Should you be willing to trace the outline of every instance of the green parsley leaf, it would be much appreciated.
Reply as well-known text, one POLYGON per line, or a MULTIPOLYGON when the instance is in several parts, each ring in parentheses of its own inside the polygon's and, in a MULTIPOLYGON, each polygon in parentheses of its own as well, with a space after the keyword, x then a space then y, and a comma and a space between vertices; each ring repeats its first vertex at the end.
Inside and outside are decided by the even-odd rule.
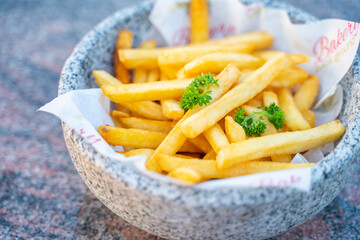
POLYGON ((202 74, 195 78, 192 82, 186 89, 183 96, 180 101, 180 107, 186 111, 193 108, 197 105, 201 106, 206 105, 213 99, 210 95, 212 91, 207 90, 210 85, 213 84, 219 86, 217 82, 219 81, 213 78, 214 74, 209 73, 205 74, 202 73, 202 74))
POLYGON ((265 119, 261 116, 258 118, 255 117, 255 113, 253 113, 249 116, 245 116, 244 113, 244 109, 242 108, 238 108, 235 112, 235 120, 244 130, 247 136, 259 136, 264 132, 266 128, 266 124, 260 120, 265 119))
POLYGON ((282 128, 285 123, 285 114, 275 103, 271 103, 270 105, 266 107, 261 106, 258 108, 264 110, 260 112, 254 112, 249 116, 244 116, 244 109, 238 109, 238 111, 235 111, 235 120, 238 124, 242 126, 247 136, 259 136, 264 132, 266 128, 266 124, 260 120, 265 120, 261 115, 259 118, 255 118, 255 114, 261 114, 267 116, 270 123, 274 125, 276 129, 282 128))
POLYGON ((256 114, 263 114, 267 116, 269 121, 270 122, 274 125, 276 129, 278 129, 283 128, 283 124, 285 124, 285 114, 275 103, 271 103, 269 106, 265 107, 261 106, 261 110, 262 108, 264 111, 257 113, 256 111, 256 114))

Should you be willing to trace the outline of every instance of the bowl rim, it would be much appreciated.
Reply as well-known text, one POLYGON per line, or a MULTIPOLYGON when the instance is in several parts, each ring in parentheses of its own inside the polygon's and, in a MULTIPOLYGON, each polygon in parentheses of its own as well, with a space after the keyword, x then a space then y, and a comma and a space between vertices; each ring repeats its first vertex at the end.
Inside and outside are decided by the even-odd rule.
MULTIPOLYGON (((277 195, 282 192, 284 196, 298 192, 299 190, 292 188, 247 188, 241 187, 221 189, 205 189, 193 187, 188 188, 170 183, 166 183, 146 176, 139 171, 132 169, 124 164, 104 156, 99 153, 81 136, 74 131, 70 129, 66 123, 62 122, 62 126, 64 135, 69 134, 78 141, 74 141, 77 148, 82 148, 81 143, 86 144, 85 153, 91 159, 96 153, 102 157, 97 158, 101 162, 95 161, 94 164, 106 173, 124 182, 138 190, 169 200, 195 205, 200 205, 207 204, 212 205, 233 204, 236 198, 238 203, 245 204, 249 202, 263 204, 266 198, 257 198, 260 194, 277 195), (201 198, 200 202, 196 197, 200 194, 209 195, 214 194, 227 194, 227 198, 232 199, 222 203, 214 202, 212 198, 201 198), (125 168, 133 174, 125 178, 120 174, 125 168), (245 198, 239 196, 246 193, 247 197, 245 198)), ((125 21, 152 8, 154 0, 148 0, 139 4, 119 10, 103 20, 87 33, 76 46, 70 56, 66 61, 61 72, 58 91, 58 96, 75 89, 63 89, 66 84, 66 80, 79 78, 81 64, 87 58, 89 50, 103 38, 121 21, 125 21)), ((360 126, 355 125, 352 129, 347 129, 336 148, 321 161, 314 166, 311 171, 311 185, 320 184, 328 174, 334 174, 338 170, 334 164, 335 160, 344 164, 350 161, 349 157, 341 152, 355 152, 351 157, 354 157, 360 148, 360 142, 352 142, 352 140, 359 138, 353 134, 360 131, 360 126)), ((291 15, 297 16, 305 22, 309 22, 319 20, 308 13, 285 2, 277 2, 265 0, 260 0, 266 7, 279 8, 285 10, 291 18, 291 15)), ((360 64, 358 55, 356 55, 352 67, 349 71, 356 69, 353 73, 354 81, 360 84, 360 64)), ((360 122, 360 113, 357 109, 354 122, 360 122)), ((260 2, 253 0, 244 0, 245 4, 260 2)), ((309 192, 304 194, 311 194, 312 190, 309 192)))

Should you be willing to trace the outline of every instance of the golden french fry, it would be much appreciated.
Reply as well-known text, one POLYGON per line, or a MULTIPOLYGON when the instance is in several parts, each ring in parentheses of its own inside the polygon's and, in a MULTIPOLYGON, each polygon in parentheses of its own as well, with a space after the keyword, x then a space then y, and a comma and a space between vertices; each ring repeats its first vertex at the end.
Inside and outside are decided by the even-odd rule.
POLYGON ((154 82, 159 81, 160 76, 160 72, 159 69, 152 69, 150 70, 149 70, 147 78, 147 82, 154 82))
POLYGON ((216 74, 220 72, 230 63, 234 63, 239 69, 248 68, 256 68, 262 65, 264 62, 263 60, 257 57, 253 56, 249 54, 239 53, 212 53, 210 54, 204 55, 188 63, 178 72, 177 77, 179 78, 184 75, 186 79, 186 77, 195 77, 202 73, 206 73, 210 72, 216 74))
POLYGON ((147 82, 148 72, 148 70, 144 69, 134 69, 133 76, 133 83, 143 83, 147 82))
POLYGON ((160 153, 155 156, 155 158, 160 167, 165 171, 170 172, 178 168, 182 167, 186 167, 191 169, 199 173, 201 177, 206 179, 215 178, 225 178, 239 176, 246 174, 245 170, 243 166, 226 169, 222 170, 217 167, 217 163, 215 160, 193 159, 187 159, 175 156, 160 153))
POLYGON ((213 149, 207 153, 202 159, 207 160, 215 160, 216 158, 216 153, 213 149))
POLYGON ((161 132, 168 133, 172 129, 171 122, 169 121, 164 121, 152 120, 134 117, 123 117, 119 118, 119 120, 122 124, 124 126, 127 128, 133 128, 147 130, 161 132))
MULTIPOLYGON (((269 122, 268 118, 264 115, 260 114, 257 114, 257 117, 261 117, 262 116, 263 118, 262 123, 263 121, 266 125, 266 128, 263 134, 261 135, 264 136, 274 134, 278 133, 277 132, 277 130, 273 124, 269 122)), ((254 112, 259 112, 262 110, 251 106, 245 105, 243 105, 242 108, 244 109, 245 115, 250 115, 254 112)))
POLYGON ((225 129, 226 135, 230 142, 230 143, 234 143, 239 142, 246 139, 246 135, 244 129, 236 122, 234 120, 231 116, 226 116, 225 119, 225 129))
MULTIPOLYGON (((161 172, 162 169, 160 167, 156 162, 155 158, 157 154, 162 153, 174 155, 187 139, 181 130, 181 124, 190 116, 199 111, 202 107, 197 106, 193 109, 188 111, 180 121, 176 123, 176 124, 160 145, 156 150, 152 157, 149 158, 146 162, 146 168, 153 171, 157 172, 161 172)), ((211 92, 212 102, 219 98, 223 94, 227 91, 240 76, 240 73, 236 66, 229 64, 219 75, 214 78, 218 80, 219 87, 212 85, 207 89, 211 92)))
POLYGON ((233 88, 225 94, 218 100, 204 108, 184 121, 182 124, 181 128, 184 135, 190 138, 196 137, 198 135, 215 124, 228 113, 234 109, 252 98, 262 91, 287 65, 288 63, 285 58, 285 54, 280 54, 268 61, 261 67, 254 72, 243 82, 233 88))
POLYGON ((303 63, 309 62, 310 60, 309 58, 303 55, 299 54, 287 54, 287 56, 291 62, 292 67, 293 66, 296 65, 303 63))
POLYGON ((146 158, 150 157, 153 154, 154 150, 152 149, 147 149, 143 148, 141 149, 137 149, 131 150, 129 151, 124 153, 125 156, 128 157, 140 155, 142 155, 146 156, 146 158))
POLYGON ((133 35, 131 31, 127 30, 120 30, 119 33, 116 43, 114 53, 114 71, 115 77, 121 81, 121 82, 126 84, 130 82, 129 72, 122 63, 121 63, 117 52, 118 52, 119 49, 128 49, 132 47, 133 35))
POLYGON ((278 107, 279 105, 279 103, 277 94, 271 91, 264 91, 263 94, 263 102, 264 106, 268 106, 272 104, 273 103, 275 103, 278 107))
POLYGON ((176 78, 177 73, 184 65, 193 60, 197 58, 206 54, 218 52, 231 53, 245 53, 249 52, 253 50, 253 46, 248 44, 244 45, 231 45, 227 46, 221 45, 200 45, 180 47, 168 49, 161 52, 158 57, 158 63, 161 71, 165 73, 168 78, 176 78))
POLYGON ((130 84, 122 85, 105 85, 101 87, 102 90, 107 97, 114 102, 120 103, 129 102, 133 102, 148 101, 168 99, 179 98, 183 95, 186 88, 192 81, 192 79, 179 79, 181 80, 163 81, 159 82, 139 83, 130 84))
POLYGON ((241 34, 236 36, 232 36, 220 39, 212 40, 209 41, 201 44, 206 45, 215 45, 213 44, 222 45, 234 45, 245 44, 249 44, 253 45, 255 50, 268 48, 272 45, 273 41, 273 37, 272 35, 265 32, 251 32, 249 33, 241 34))
MULTIPOLYGON (((309 62, 309 58, 303 55, 297 54, 286 54, 286 56, 290 62, 292 67, 293 66, 303 63, 308 62, 309 62)), ((270 59, 276 55, 277 54, 281 53, 281 51, 267 50, 262 50, 264 51, 259 51, 252 53, 256 56, 261 58, 266 61, 270 59)))
POLYGON ((112 116, 115 117, 119 118, 124 117, 130 117, 130 114, 117 110, 112 110, 111 113, 112 116))
POLYGON ((131 111, 128 109, 124 107, 119 105, 120 104, 115 104, 114 108, 119 111, 126 113, 131 114, 131 111))
POLYGON ((289 89, 281 89, 278 94, 279 101, 280 107, 283 110, 285 114, 285 120, 286 124, 292 131, 298 130, 310 129, 310 124, 306 121, 300 112, 297 108, 291 93, 289 89))
POLYGON ((157 103, 149 101, 145 101, 143 102, 123 103, 116 104, 124 107, 131 111, 132 115, 135 116, 139 116, 155 120, 166 120, 166 119, 162 114, 161 106, 157 103))
POLYGON ((114 77, 110 74, 107 72, 103 70, 95 70, 91 73, 93 73, 95 80, 97 83, 99 87, 106 85, 112 84, 110 85, 122 85, 122 82, 118 79, 114 77))
POLYGON ((119 59, 124 65, 127 69, 154 69, 158 68, 158 62, 157 60, 158 56, 164 49, 160 48, 156 48, 154 49, 122 49, 118 50, 119 59))
POLYGON ((292 157, 291 154, 282 154, 280 155, 272 155, 271 158, 272 162, 286 163, 290 163, 292 161, 292 157))
POLYGON ((169 172, 168 176, 171 177, 175 178, 182 181, 190 183, 197 183, 201 181, 201 177, 199 173, 192 169, 184 167, 180 167, 182 168, 178 168, 170 172, 169 172))
POLYGON ((204 135, 209 142, 212 147, 216 153, 220 151, 220 149, 224 147, 225 146, 229 145, 229 142, 225 134, 219 124, 215 124, 215 125, 204 132, 204 135))
POLYGON ((167 100, 161 100, 161 104, 162 112, 163 116, 164 116, 169 119, 177 120, 181 119, 184 115, 184 111, 180 106, 179 101, 173 100, 174 99, 169 99, 167 100))
POLYGON ((118 117, 114 117, 112 114, 111 117, 113 121, 115 126, 118 127, 124 127, 122 124, 118 119, 118 117))
POLYGON ((296 92, 294 96, 294 99, 297 107, 301 110, 306 109, 310 109, 314 103, 316 99, 317 95, 319 91, 319 80, 316 76, 312 76, 302 84, 296 92))
POLYGON ((303 109, 302 111, 301 109, 301 113, 305 120, 310 124, 311 128, 315 127, 316 123, 315 115, 314 114, 311 110, 307 109, 303 109))
POLYGON ((294 154, 318 147, 334 141, 340 138, 343 134, 345 130, 341 122, 337 120, 312 129, 290 132, 288 132, 253 138, 242 141, 238 143, 233 143, 223 148, 217 155, 217 161, 219 168, 225 168, 233 166, 245 161, 253 160, 277 154, 294 154))
POLYGON ((233 177, 264 172, 292 169, 310 167, 314 165, 314 163, 293 164, 287 163, 280 163, 265 161, 254 161, 244 162, 235 166, 224 169, 219 169, 215 160, 194 159, 187 159, 175 156, 172 156, 164 154, 159 154, 156 159, 160 166, 166 171, 170 172, 183 167, 194 170, 196 172, 200 175, 202 179, 221 178, 228 178, 233 177))
POLYGON ((207 40, 209 36, 209 22, 208 17, 209 19, 208 7, 207 0, 191 0, 190 5, 189 3, 190 25, 190 30, 191 32, 190 37, 191 43, 199 43, 203 42, 207 40))
MULTIPOLYGON (((142 102, 126 103, 118 104, 115 106, 119 109, 125 109, 130 110, 133 114, 137 114, 146 118, 158 120, 163 120, 167 119, 162 115, 162 113, 160 105, 154 102, 146 101, 148 102, 142 102)), ((100 87, 109 84, 113 84, 113 85, 117 84, 122 85, 122 83, 117 79, 110 74, 105 71, 99 70, 93 72, 96 81, 100 87)))
POLYGON ((240 166, 243 165, 246 169, 246 174, 252 174, 265 172, 276 171, 287 170, 291 169, 304 168, 311 167, 315 165, 314 163, 283 163, 267 161, 249 161, 241 164, 240 166))
MULTIPOLYGON (((98 129, 99 134, 103 137, 106 142, 111 145, 117 145, 127 147, 144 148, 148 148, 153 149, 157 148, 166 136, 166 133, 159 132, 139 129, 126 129, 117 127, 105 126, 100 126, 98 129)), ((202 152, 191 144, 186 142, 179 151, 188 152, 202 152)))
POLYGON ((188 141, 201 150, 205 153, 206 153, 212 150, 212 148, 211 146, 205 137, 206 136, 200 135, 194 138, 188 139, 188 141))
MULTIPOLYGON (((133 75, 133 83, 142 83, 147 82, 148 76, 149 71, 145 69, 135 69, 133 75)), ((139 47, 141 49, 152 49, 156 47, 156 41, 154 40, 149 40, 141 43, 139 47)))
POLYGON ((270 85, 271 87, 280 88, 290 88, 302 83, 308 78, 308 75, 305 70, 304 70, 300 68, 297 67, 293 68, 288 68, 283 71, 272 81, 270 85))

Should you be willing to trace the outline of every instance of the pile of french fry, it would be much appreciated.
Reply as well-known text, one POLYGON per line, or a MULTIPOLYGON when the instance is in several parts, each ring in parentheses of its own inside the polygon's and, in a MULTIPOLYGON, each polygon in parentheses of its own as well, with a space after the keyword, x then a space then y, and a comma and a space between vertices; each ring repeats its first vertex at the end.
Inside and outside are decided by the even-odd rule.
POLYGON ((287 54, 277 51, 265 50, 272 45, 273 37, 266 32, 253 32, 216 40, 208 40, 209 34, 207 4, 205 0, 194 0, 190 2, 191 44, 186 46, 157 48, 154 40, 145 41, 136 49, 132 49, 132 31, 120 30, 114 53, 114 76, 102 70, 93 71, 97 83, 108 98, 115 103, 115 109, 110 113, 117 127, 100 126, 97 131, 111 145, 124 146, 126 156, 143 155, 147 156, 146 165, 147 169, 173 177, 183 181, 195 183, 211 179, 233 177, 262 172, 309 167, 314 164, 294 164, 290 162, 295 154, 330 143, 340 138, 346 130, 338 120, 316 127, 314 113, 310 110, 317 96, 319 89, 319 79, 315 76, 309 76, 306 71, 296 65, 309 61, 307 57, 297 54, 287 54), (264 116, 265 132, 259 137, 247 137, 244 130, 235 120, 234 110, 241 107, 247 116, 257 111, 260 106, 268 106, 273 103, 280 107, 285 114, 285 125, 280 129, 276 129, 264 116), (190 83, 201 73, 214 73, 218 84, 209 86, 211 101, 208 105, 195 107, 186 111, 181 108, 179 102, 190 83))

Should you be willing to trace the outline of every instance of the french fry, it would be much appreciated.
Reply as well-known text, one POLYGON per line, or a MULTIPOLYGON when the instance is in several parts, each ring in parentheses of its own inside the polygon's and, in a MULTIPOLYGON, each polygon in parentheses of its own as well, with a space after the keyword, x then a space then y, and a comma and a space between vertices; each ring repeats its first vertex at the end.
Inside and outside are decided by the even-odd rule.
POLYGON ((170 172, 169 172, 168 176, 171 177, 175 178, 182 181, 190 183, 197 183, 201 181, 201 177, 199 173, 192 169, 184 167, 180 167, 182 168, 178 168, 170 172))
POLYGON ((117 110, 112 110, 111 113, 112 116, 115 117, 119 118, 124 117, 130 117, 130 114, 117 110))
POLYGON ((153 149, 149 149, 141 148, 142 149, 137 149, 131 150, 127 152, 124 153, 125 156, 128 157, 140 155, 142 155, 146 156, 146 158, 150 157, 153 153, 154 151, 153 149))
POLYGON ((198 135, 215 124, 228 113, 234 109, 252 98, 262 91, 287 65, 288 63, 285 58, 285 54, 280 54, 268 61, 261 67, 254 72, 242 83, 233 88, 225 94, 218 100, 204 108, 184 121, 182 124, 181 128, 184 135, 190 138, 196 137, 198 135))
MULTIPOLYGON (((253 32, 245 34, 209 41, 201 44, 201 47, 197 44, 191 46, 171 48, 142 49, 120 49, 118 52, 120 59, 127 69, 143 68, 144 69, 154 69, 158 67, 158 58, 161 53, 167 50, 172 49, 176 50, 175 55, 172 59, 176 59, 181 56, 188 55, 191 49, 195 50, 199 48, 203 49, 200 55, 199 54, 182 60, 180 66, 175 73, 185 64, 202 55, 214 52, 242 52, 246 53, 258 49, 266 48, 270 47, 273 41, 273 37, 269 34, 264 32, 253 32), (211 48, 204 52, 204 47, 209 47, 211 48), (228 49, 227 46, 234 46, 228 49), (180 53, 184 51, 184 55, 180 53)), ((168 59, 163 59, 164 65, 168 59)))
POLYGON ((128 109, 124 107, 119 105, 120 104, 115 104, 115 107, 114 108, 119 111, 126 113, 131 114, 131 111, 128 109))
POLYGON ((311 167, 315 165, 314 163, 283 163, 267 161, 247 161, 249 162, 244 162, 243 164, 246 169, 246 174, 252 174, 265 172, 276 171, 287 170, 300 168, 304 168, 311 167))
POLYGON ((212 53, 210 54, 204 55, 188 63, 181 69, 177 75, 178 79, 183 76, 188 77, 195 77, 202 73, 210 72, 216 74, 220 72, 230 63, 234 63, 239 69, 248 68, 256 68, 262 65, 264 61, 256 57, 249 54, 239 53, 212 53))
MULTIPOLYGON (((148 76, 149 71, 148 71, 145 69, 135 69, 133 75, 133 83, 142 83, 147 82, 148 76)), ((156 47, 156 41, 152 40, 147 40, 149 41, 144 41, 144 42, 140 44, 139 48, 142 49, 152 49, 156 47)))
POLYGON ((317 95, 319 91, 319 80, 316 76, 312 76, 302 84, 296 92, 294 96, 294 100, 296 104, 297 107, 301 110, 306 109, 310 109, 314 103, 316 99, 317 95))
POLYGON ((119 120, 122 124, 124 126, 127 128, 133 128, 147 130, 161 132, 167 133, 171 131, 172 127, 170 121, 164 121, 152 120, 134 117, 123 117, 119 118, 119 120))
POLYGON ((119 122, 118 117, 114 117, 112 114, 110 115, 116 127, 124 127, 120 121, 119 122))
POLYGON ((159 55, 164 49, 160 48, 157 48, 153 49, 122 49, 118 50, 119 59, 127 69, 154 69, 158 68, 158 63, 157 59, 159 55))
MULTIPOLYGON (((162 114, 160 105, 154 102, 146 101, 145 102, 123 103, 115 105, 118 110, 125 109, 130 110, 131 112, 143 117, 156 120, 164 120, 166 119, 162 114)), ((94 76, 96 81, 100 87, 106 85, 110 84, 117 85, 115 84, 122 85, 122 83, 117 79, 110 74, 105 71, 99 70, 95 70, 97 71, 93 71, 94 76)))
POLYGON ((174 99, 170 99, 166 100, 161 100, 161 107, 163 116, 164 116, 169 119, 177 120, 181 119, 184 115, 184 111, 180 106, 179 101, 173 100, 174 99))
MULTIPOLYGON (((299 54, 286 54, 286 56, 290 62, 292 67, 293 66, 303 63, 308 62, 309 62, 309 58, 303 55, 299 54)), ((281 51, 267 50, 262 50, 264 51, 259 51, 252 53, 256 56, 261 58, 266 61, 270 60, 273 57, 277 54, 281 53, 281 51)))
MULTIPOLYGON (((98 129, 99 134, 103 137, 106 142, 111 145, 117 145, 127 147, 144 148, 148 148, 153 149, 157 148, 166 136, 166 133, 159 132, 139 129, 126 129, 117 127, 105 126, 100 126, 98 129), (141 141, 138 140, 141 139, 141 141)), ((190 143, 185 143, 179 151, 186 152, 202 152, 190 143)))
POLYGON ((277 154, 294 154, 318 147, 334 141, 340 138, 343 134, 345 130, 341 122, 337 120, 318 127, 306 130, 291 132, 280 133, 266 136, 248 139, 237 143, 233 143, 221 149, 217 156, 218 167, 222 169, 233 166, 245 161, 253 160, 277 154))
POLYGON ((215 125, 204 132, 204 135, 209 142, 212 147, 216 153, 220 151, 222 147, 229 145, 229 142, 225 134, 219 124, 215 124, 215 125))
POLYGON ((119 33, 116 43, 114 53, 114 73, 116 78, 119 79, 122 83, 126 84, 130 82, 129 72, 122 63, 121 63, 117 52, 118 52, 119 49, 128 49, 132 47, 133 35, 131 31, 127 30, 120 30, 119 33))
POLYGON ((310 124, 311 128, 315 127, 316 123, 315 115, 314 114, 311 110, 307 109, 303 109, 302 111, 301 109, 301 113, 305 120, 310 124))
POLYGON ((170 172, 176 169, 184 167, 195 171, 200 174, 202 179, 223 178, 227 178, 240 176, 264 172, 285 170, 292 169, 310 167, 314 166, 314 163, 293 164, 287 163, 281 163, 265 161, 254 161, 244 162, 238 165, 224 169, 219 169, 215 160, 191 159, 186 159, 174 156, 164 154, 160 154, 156 157, 159 164, 164 170, 170 172))
POLYGON ((158 57, 158 63, 161 71, 165 73, 168 78, 176 78, 177 73, 184 65, 193 60, 206 54, 218 52, 231 53, 247 53, 253 50, 254 46, 247 44, 243 45, 232 45, 228 46, 220 45, 200 45, 180 47, 168 49, 161 52, 158 57))
POLYGON ((126 108, 131 111, 132 114, 135 115, 155 120, 166 120, 166 119, 162 114, 161 106, 157 103, 149 101, 145 101, 143 102, 123 103, 116 104, 126 108))
POLYGON ((103 70, 95 70, 91 73, 93 73, 95 80, 97 83, 99 87, 106 85, 112 84, 110 85, 122 85, 122 82, 118 79, 114 77, 110 74, 107 72, 103 70))
POLYGON ((253 45, 254 49, 256 49, 256 50, 269 48, 272 45, 273 41, 273 36, 265 32, 249 32, 251 33, 241 34, 236 36, 232 36, 220 39, 212 40, 209 41, 201 44, 206 45, 232 45, 249 44, 253 45))
POLYGON ((216 153, 213 149, 207 153, 203 158, 205 160, 212 160, 216 159, 216 153))
POLYGON ((304 70, 300 68, 297 67, 293 68, 288 68, 283 71, 272 81, 270 85, 271 87, 280 88, 290 88, 302 83, 308 78, 308 75, 305 70, 304 70))
POLYGON ((133 83, 143 83, 147 82, 148 72, 148 70, 144 69, 134 69, 133 76, 133 83))
POLYGON ((190 27, 191 35, 190 33, 191 43, 201 43, 207 40, 209 36, 209 21, 208 19, 209 17, 207 0, 191 0, 190 4, 189 5, 190 23, 190 27))
POLYGON ((193 159, 186 159, 161 153, 156 155, 156 160, 161 168, 165 171, 170 172, 178 168, 184 167, 189 168, 199 173, 202 178, 210 179, 211 178, 225 178, 239 176, 246 174, 245 170, 243 166, 237 167, 221 170, 217 167, 217 163, 215 160, 193 159))
POLYGON ((200 135, 194 138, 188 139, 188 141, 198 148, 202 150, 202 151, 206 153, 212 150, 212 148, 211 146, 205 137, 206 136, 200 135))
POLYGON ((159 81, 160 76, 160 72, 159 69, 152 69, 150 70, 149 70, 147 78, 147 82, 154 82, 159 81))
POLYGON ((244 129, 236 122, 234 120, 231 116, 226 116, 225 119, 225 131, 226 135, 230 142, 230 143, 234 143, 239 142, 246 139, 246 135, 244 129))
POLYGON ((272 155, 271 158, 272 162, 286 163, 290 163, 292 160, 292 156, 289 154, 283 154, 281 155, 272 155))
POLYGON ((286 124, 290 129, 294 131, 297 130, 303 130, 308 129, 310 128, 310 124, 306 121, 300 112, 297 108, 291 93, 290 90, 286 89, 281 89, 278 94, 279 101, 280 107, 283 110, 285 114, 285 120, 286 124))
POLYGON ((263 102, 264 106, 268 106, 272 104, 273 103, 275 103, 278 107, 279 105, 279 103, 277 94, 271 91, 264 91, 263 94, 263 102))
POLYGON ((159 82, 139 83, 130 84, 122 85, 105 85, 101 87, 104 94, 111 100, 116 103, 133 102, 148 101, 168 99, 179 98, 183 95, 186 88, 192 81, 192 79, 179 79, 181 80, 163 81, 159 82))
MULTIPOLYGON (((262 116, 264 119, 261 121, 264 122, 266 124, 266 128, 263 134, 261 135, 264 136, 274 134, 278 133, 277 132, 277 130, 273 124, 269 122, 268 118, 265 116, 261 114, 258 114, 258 117, 262 116)), ((260 109, 251 106, 245 105, 242 106, 242 107, 244 110, 245 114, 249 116, 250 115, 254 112, 259 112, 260 109)))
MULTIPOLYGON (((199 111, 202 107, 197 106, 191 110, 187 111, 183 118, 178 122, 176 124, 160 145, 156 150, 154 154, 146 162, 146 168, 153 171, 158 172, 162 171, 161 167, 157 164, 155 158, 159 153, 163 153, 171 155, 174 155, 187 139, 181 130, 181 124, 190 116, 199 111)), ((212 85, 207 89, 211 92, 212 102, 222 96, 233 84, 240 76, 240 73, 236 66, 229 64, 219 75, 214 78, 218 80, 219 87, 212 85)))

